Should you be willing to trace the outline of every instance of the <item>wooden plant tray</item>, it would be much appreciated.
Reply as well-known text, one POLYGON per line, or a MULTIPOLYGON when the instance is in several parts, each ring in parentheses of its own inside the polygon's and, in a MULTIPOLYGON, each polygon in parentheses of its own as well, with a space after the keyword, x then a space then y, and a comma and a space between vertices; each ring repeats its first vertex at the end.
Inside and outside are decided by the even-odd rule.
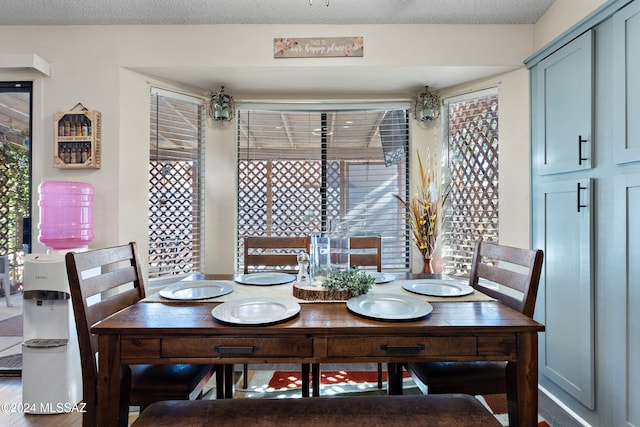
POLYGON ((351 291, 340 291, 327 289, 321 286, 301 286, 295 283, 293 285, 293 295, 298 298, 309 301, 345 301, 351 298, 351 291))

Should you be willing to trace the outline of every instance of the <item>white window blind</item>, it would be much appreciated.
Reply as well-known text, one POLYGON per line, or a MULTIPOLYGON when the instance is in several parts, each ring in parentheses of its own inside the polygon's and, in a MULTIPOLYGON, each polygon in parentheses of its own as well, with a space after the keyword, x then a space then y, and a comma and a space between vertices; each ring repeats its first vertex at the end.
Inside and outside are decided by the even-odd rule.
POLYGON ((243 237, 248 236, 303 236, 315 234, 328 230, 332 222, 347 222, 351 236, 382 236, 382 260, 384 269, 407 269, 409 261, 405 211, 393 194, 399 194, 405 199, 408 191, 408 128, 406 109, 314 110, 278 110, 272 109, 238 109, 238 271, 243 269, 243 237))
POLYGON ((151 93, 149 187, 149 276, 153 278, 175 275, 182 275, 200 271, 203 245, 203 177, 204 104, 202 99, 155 89, 151 93))

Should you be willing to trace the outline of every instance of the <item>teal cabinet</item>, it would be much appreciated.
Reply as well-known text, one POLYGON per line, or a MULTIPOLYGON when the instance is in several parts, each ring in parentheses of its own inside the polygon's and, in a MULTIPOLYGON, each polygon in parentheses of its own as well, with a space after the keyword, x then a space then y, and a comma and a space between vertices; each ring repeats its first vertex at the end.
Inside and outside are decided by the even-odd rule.
POLYGON ((613 364, 616 368, 613 372, 612 382, 617 386, 612 388, 614 409, 614 426, 640 426, 640 364, 640 294, 640 220, 640 172, 632 174, 615 176, 614 203, 615 211, 613 236, 615 244, 612 249, 619 264, 617 269, 613 271, 611 275, 613 298, 620 303, 612 314, 614 327, 610 331, 614 337, 615 349, 611 354, 614 359, 613 364))
POLYGON ((634 2, 614 15, 613 20, 614 30, 614 68, 615 72, 614 87, 614 147, 615 159, 617 164, 640 161, 640 24, 640 3, 634 2))
POLYGON ((541 335, 539 368, 540 374, 552 381, 588 408, 594 408, 594 351, 593 248, 593 180, 588 179, 571 179, 535 184, 533 203, 533 247, 544 249, 545 257, 536 306, 536 319, 545 324, 545 333, 541 335))
POLYGON ((537 174, 553 174, 588 169, 592 167, 593 127, 593 32, 589 31, 584 34, 538 63, 532 70, 532 135, 533 145, 532 158, 537 174))
POLYGON ((593 219, 596 208, 593 196, 594 106, 594 31, 588 31, 545 58, 532 68, 532 247, 544 249, 545 259, 536 308, 536 318, 547 327, 540 341, 540 376, 555 384, 586 407, 593 410, 595 399, 595 371, 594 366, 595 342, 593 258, 593 219))
POLYGON ((640 0, 612 0, 603 5, 593 18, 536 55, 527 63, 531 71, 531 196, 532 246, 545 250, 545 259, 538 296, 535 317, 547 327, 540 339, 539 368, 539 384, 569 407, 590 426, 640 426, 640 253, 640 0), (578 147, 578 135, 587 140, 578 147), (578 156, 585 159, 580 165, 578 156))

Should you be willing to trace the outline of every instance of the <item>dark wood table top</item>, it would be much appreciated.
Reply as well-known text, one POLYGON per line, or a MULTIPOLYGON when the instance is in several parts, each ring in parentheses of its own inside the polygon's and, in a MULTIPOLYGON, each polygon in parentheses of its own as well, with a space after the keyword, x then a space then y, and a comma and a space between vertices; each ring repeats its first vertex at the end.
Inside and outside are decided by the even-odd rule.
POLYGON ((93 327, 92 332, 100 334, 141 335, 155 335, 161 330, 165 333, 178 332, 185 335, 207 332, 218 334, 235 334, 240 327, 243 334, 256 333, 263 335, 279 335, 312 333, 316 335, 362 333, 364 328, 386 334, 399 333, 450 333, 454 329, 463 329, 468 332, 483 333, 497 333, 497 328, 504 332, 543 331, 545 326, 499 303, 500 302, 472 302, 432 303, 433 312, 425 318, 411 321, 382 321, 363 318, 348 311, 344 303, 325 303, 303 304, 298 316, 288 321, 274 325, 242 326, 227 325, 216 322, 210 312, 217 303, 207 303, 191 304, 182 302, 152 303, 137 304, 93 327))
MULTIPOLYGON (((432 302, 433 312, 425 318, 411 321, 383 321, 364 318, 350 312, 344 302, 317 303, 301 304, 300 314, 289 321, 269 326, 238 326, 221 324, 213 319, 211 311, 218 303, 192 303, 185 301, 167 302, 144 303, 135 305, 93 327, 92 332, 102 334, 139 335, 155 335, 161 330, 165 333, 175 332, 185 335, 195 335, 205 332, 224 335, 237 333, 238 328, 242 328, 242 334, 257 333, 264 335, 283 335, 312 333, 316 335, 329 334, 362 334, 364 330, 385 334, 402 333, 431 334, 450 333, 455 330, 463 329, 467 332, 486 333, 525 331, 531 332, 544 331, 544 326, 530 318, 496 301, 453 302, 432 302)), ((230 280, 234 275, 200 275, 194 277, 202 279, 230 280)), ((434 277, 421 275, 401 273, 395 276, 399 279, 434 277)))

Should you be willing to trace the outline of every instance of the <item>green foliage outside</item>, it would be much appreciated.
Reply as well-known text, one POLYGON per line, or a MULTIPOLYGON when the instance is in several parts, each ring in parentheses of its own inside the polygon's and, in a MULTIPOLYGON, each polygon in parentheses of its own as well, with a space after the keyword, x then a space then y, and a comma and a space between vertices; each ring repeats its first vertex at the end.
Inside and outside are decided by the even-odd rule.
POLYGON ((29 148, 15 143, 5 141, 0 143, 0 255, 9 254, 11 275, 13 283, 22 281, 23 249, 21 244, 22 218, 30 215, 29 208, 30 181, 29 176, 30 167, 29 148))

